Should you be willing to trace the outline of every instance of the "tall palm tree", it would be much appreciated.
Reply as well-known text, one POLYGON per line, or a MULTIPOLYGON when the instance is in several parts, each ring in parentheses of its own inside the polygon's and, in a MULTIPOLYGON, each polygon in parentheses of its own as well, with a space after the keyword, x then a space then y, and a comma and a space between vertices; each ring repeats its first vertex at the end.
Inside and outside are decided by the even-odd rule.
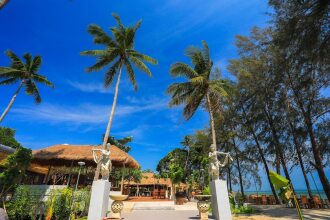
POLYGON ((36 103, 38 104, 42 101, 36 84, 41 83, 51 87, 54 87, 53 83, 48 80, 45 76, 39 74, 38 72, 40 68, 42 61, 41 56, 38 55, 33 58, 31 54, 27 53, 23 56, 25 63, 15 54, 11 51, 7 51, 6 54, 11 60, 11 64, 10 67, 0 67, 0 85, 6 85, 15 83, 20 82, 18 87, 8 105, 0 117, 0 124, 9 111, 17 97, 18 94, 23 86, 25 87, 25 91, 27 95, 32 95, 36 103))
POLYGON ((218 70, 213 68, 213 62, 210 57, 210 53, 209 48, 206 42, 202 40, 203 48, 190 47, 186 51, 186 55, 191 59, 193 66, 180 62, 173 64, 170 69, 171 75, 175 77, 184 77, 187 81, 173 84, 168 87, 168 93, 171 94, 172 98, 169 105, 172 106, 184 104, 184 116, 188 121, 200 106, 205 106, 209 112, 212 137, 212 145, 211 150, 212 152, 216 151, 216 136, 214 122, 214 115, 221 107, 221 101, 225 97, 227 97, 230 86, 229 81, 221 79, 218 77, 214 77, 218 72, 218 70))
MULTIPOLYGON (((117 23, 117 27, 111 27, 112 37, 108 35, 102 28, 94 24, 89 26, 88 32, 94 36, 94 43, 104 45, 106 48, 99 50, 90 50, 80 53, 83 55, 95 56, 97 58, 97 62, 92 66, 86 69, 88 72, 97 71, 107 66, 108 68, 105 73, 104 84, 105 87, 109 87, 117 74, 117 79, 112 107, 109 119, 103 141, 103 147, 105 147, 108 139, 116 107, 119 87, 123 67, 125 68, 129 78, 135 90, 137 90, 137 84, 135 75, 133 65, 141 71, 147 73, 151 78, 152 74, 145 62, 153 64, 157 64, 157 60, 139 52, 134 48, 135 34, 141 24, 141 20, 137 22, 134 26, 125 27, 122 23, 119 16, 113 13, 113 16, 117 23)), ((99 175, 99 166, 97 167, 94 179, 98 179, 99 175)))
POLYGON ((9 1, 10 0, 0 0, 0 9, 4 7, 9 1))

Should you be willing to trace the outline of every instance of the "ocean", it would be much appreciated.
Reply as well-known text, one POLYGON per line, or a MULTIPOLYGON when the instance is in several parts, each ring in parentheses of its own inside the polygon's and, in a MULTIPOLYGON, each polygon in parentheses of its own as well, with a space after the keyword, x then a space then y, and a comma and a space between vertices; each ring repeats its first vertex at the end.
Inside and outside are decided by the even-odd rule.
MULTIPOLYGON (((247 195, 255 194, 255 195, 259 194, 257 195, 272 195, 272 192, 270 191, 245 191, 244 193, 247 195)), ((318 190, 312 190, 312 194, 318 196, 319 196, 323 199, 326 199, 327 198, 325 192, 322 190, 316 191, 318 190)), ((307 195, 308 197, 308 191, 306 190, 296 190, 296 194, 299 196, 300 195, 307 195)))

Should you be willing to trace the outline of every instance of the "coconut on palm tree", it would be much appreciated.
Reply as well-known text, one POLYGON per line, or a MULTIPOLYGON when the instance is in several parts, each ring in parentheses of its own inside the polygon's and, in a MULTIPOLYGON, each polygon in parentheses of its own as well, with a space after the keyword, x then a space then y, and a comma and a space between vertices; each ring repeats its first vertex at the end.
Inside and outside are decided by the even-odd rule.
MULTIPOLYGON (((135 36, 136 32, 141 24, 141 20, 137 22, 134 26, 127 27, 123 25, 118 15, 113 14, 118 26, 110 28, 112 36, 110 36, 100 27, 94 24, 89 26, 88 32, 94 36, 94 43, 103 45, 105 48, 98 50, 90 50, 80 53, 83 55, 95 56, 97 58, 97 62, 92 66, 86 69, 88 72, 97 71, 107 67, 104 80, 104 86, 109 87, 112 83, 115 77, 117 76, 117 80, 115 88, 113 103, 103 142, 103 147, 105 147, 109 136, 114 114, 116 108, 119 86, 122 74, 122 69, 124 68, 135 90, 137 90, 137 83, 133 66, 137 67, 141 71, 147 73, 150 77, 153 75, 145 63, 146 62, 153 64, 157 64, 157 61, 153 58, 139 52, 134 48, 135 36)), ((99 175, 99 166, 97 167, 94 179, 98 179, 99 175)))
POLYGON ((180 105, 184 104, 184 117, 188 120, 192 117, 198 108, 202 106, 206 107, 209 113, 212 138, 211 152, 215 152, 217 144, 216 141, 216 136, 214 122, 214 113, 220 109, 221 101, 225 97, 227 97, 230 86, 229 81, 220 79, 218 69, 213 68, 213 62, 210 57, 210 53, 209 48, 206 42, 202 40, 203 48, 190 47, 186 50, 186 54, 191 60, 192 66, 185 63, 179 62, 176 63, 171 66, 170 71, 171 75, 175 77, 184 77, 186 81, 173 84, 169 86, 167 91, 172 97, 170 102, 170 106, 180 105))
POLYGON ((22 57, 26 60, 24 62, 15 54, 11 51, 7 51, 6 54, 11 60, 11 65, 8 67, 0 67, 0 85, 5 85, 14 84, 18 82, 20 83, 8 105, 0 117, 0 123, 7 114, 11 108, 17 97, 17 96, 23 86, 25 89, 25 93, 34 97, 35 102, 38 104, 41 102, 41 97, 38 90, 37 86, 38 82, 47 86, 54 87, 53 83, 52 83, 44 76, 38 73, 42 62, 41 56, 36 56, 33 58, 31 54, 27 53, 22 57))

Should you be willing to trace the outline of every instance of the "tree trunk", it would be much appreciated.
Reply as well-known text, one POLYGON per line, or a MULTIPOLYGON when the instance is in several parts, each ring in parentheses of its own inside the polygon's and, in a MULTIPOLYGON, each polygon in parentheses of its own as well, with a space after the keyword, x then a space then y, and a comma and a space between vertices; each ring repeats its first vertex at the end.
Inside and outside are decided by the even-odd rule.
MULTIPOLYGON (((116 84, 114 97, 111 111, 109 119, 107 126, 105 135, 104 136, 103 144, 103 148, 106 148, 107 141, 109 136, 112 123, 117 102, 118 93, 120 82, 122 71, 122 66, 120 66, 119 72, 116 84)), ((94 180, 98 180, 100 172, 100 163, 98 163, 97 166, 94 178, 94 180)))
POLYGON ((22 80, 19 86, 15 92, 13 96, 8 105, 2 114, 0 118, 0 124, 4 118, 7 114, 11 108, 14 102, 15 101, 18 94, 24 83, 24 80, 22 80))
POLYGON ((289 80, 290 86, 292 90, 297 103, 300 110, 304 119, 304 122, 307 128, 308 133, 310 140, 315 162, 315 167, 317 171, 325 193, 328 199, 330 200, 330 184, 325 174, 322 163, 322 159, 319 147, 318 147, 313 129, 313 123, 311 117, 310 112, 306 112, 303 103, 300 98, 299 95, 299 91, 296 90, 294 85, 293 84, 292 79, 290 73, 287 73, 289 80))
POLYGON ((215 126, 213 112, 210 99, 209 94, 209 92, 207 92, 207 100, 208 106, 210 117, 210 121, 212 136, 212 142, 215 146, 215 148, 217 148, 216 143, 217 145, 216 141, 216 137, 215 126))
POLYGON ((232 192, 232 188, 231 177, 231 169, 229 165, 228 168, 228 181, 227 179, 229 187, 229 191, 232 192))
POLYGON ((314 132, 312 127, 312 123, 310 118, 309 117, 306 121, 308 131, 310 138, 315 161, 315 167, 317 171, 325 193, 328 199, 330 200, 330 184, 325 174, 322 163, 322 158, 315 139, 314 132))
POLYGON ((267 176, 273 195, 275 198, 277 204, 280 204, 280 201, 277 195, 273 185, 270 178, 269 172, 269 168, 266 160, 262 149, 257 136, 254 130, 254 129, 247 118, 247 116, 244 107, 242 106, 243 113, 245 118, 246 118, 246 124, 247 124, 251 134, 252 134, 255 142, 258 149, 258 151, 264 165, 264 166, 267 176))
POLYGON ((245 201, 245 197, 244 190, 243 181, 240 165, 238 153, 236 143, 234 138, 232 138, 233 143, 234 147, 235 155, 237 166, 239 176, 240 186, 242 196, 244 199, 245 201))
POLYGON ((313 198, 313 195, 310 186, 306 171, 305 167, 303 162, 302 155, 298 140, 296 127, 294 123, 291 119, 291 105, 289 100, 288 99, 287 95, 287 91, 285 91, 285 97, 287 114, 287 118, 288 122, 291 132, 293 139, 295 150, 296 150, 299 162, 304 178, 308 193, 310 198, 313 198))
POLYGON ((0 9, 2 9, 9 1, 10 0, 5 0, 1 3, 0 4, 0 9))
MULTIPOLYGON (((286 177, 290 182, 292 184, 292 182, 287 168, 285 160, 284 155, 283 149, 279 140, 276 129, 274 125, 274 122, 271 115, 269 115, 265 107, 264 106, 263 110, 268 122, 275 144, 276 151, 278 154, 282 167, 286 177)), ((293 193, 295 191, 292 185, 293 193)))

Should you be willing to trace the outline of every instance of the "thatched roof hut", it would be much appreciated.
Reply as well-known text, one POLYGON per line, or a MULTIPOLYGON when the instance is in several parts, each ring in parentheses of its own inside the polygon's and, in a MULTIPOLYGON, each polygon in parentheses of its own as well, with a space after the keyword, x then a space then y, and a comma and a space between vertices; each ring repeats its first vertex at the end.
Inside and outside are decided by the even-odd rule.
MULTIPOLYGON (((96 163, 94 161, 92 151, 93 148, 101 148, 101 146, 93 145, 79 145, 59 144, 61 145, 56 145, 48 147, 43 149, 37 150, 33 150, 33 163, 42 165, 61 166, 69 166, 74 163, 75 165, 79 161, 85 162, 87 166, 96 166, 96 163)), ((123 167, 124 163, 126 167, 134 168, 138 168, 140 166, 137 161, 128 154, 117 147, 113 145, 109 148, 111 152, 110 157, 113 166, 123 167)))
POLYGON ((164 185, 171 186, 172 184, 171 179, 167 178, 156 178, 155 174, 153 173, 143 173, 142 176, 141 181, 138 183, 134 181, 125 181, 124 185, 138 185, 142 186, 153 185, 164 185))

